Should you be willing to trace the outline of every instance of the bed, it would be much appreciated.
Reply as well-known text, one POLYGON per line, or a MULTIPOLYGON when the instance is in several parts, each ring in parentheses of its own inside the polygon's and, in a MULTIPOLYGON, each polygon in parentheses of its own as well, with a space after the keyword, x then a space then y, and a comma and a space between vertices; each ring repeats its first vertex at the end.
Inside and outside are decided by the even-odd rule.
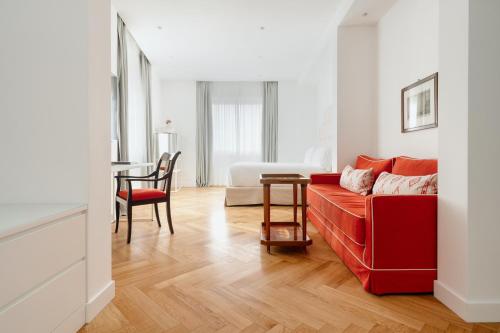
MULTIPOLYGON (((259 179, 261 173, 298 173, 304 176, 308 176, 313 173, 319 173, 331 171, 331 160, 328 148, 322 147, 312 147, 307 150, 303 163, 275 163, 253 162, 241 162, 230 165, 228 178, 229 182, 226 191, 225 202, 226 206, 251 205, 263 204, 263 192, 259 179)), ((271 188, 271 204, 280 205, 289 205, 293 204, 293 196, 292 187, 288 185, 273 185, 271 188)), ((299 194, 299 204, 300 202, 300 192, 299 194)))

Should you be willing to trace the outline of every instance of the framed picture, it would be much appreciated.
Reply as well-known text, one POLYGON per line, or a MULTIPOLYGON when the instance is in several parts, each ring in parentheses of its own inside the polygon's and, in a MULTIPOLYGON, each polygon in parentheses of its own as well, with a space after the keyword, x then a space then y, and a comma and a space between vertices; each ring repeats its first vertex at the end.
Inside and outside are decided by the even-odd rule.
POLYGON ((433 74, 410 85, 401 90, 401 131, 403 133, 437 127, 438 125, 438 73, 433 74))

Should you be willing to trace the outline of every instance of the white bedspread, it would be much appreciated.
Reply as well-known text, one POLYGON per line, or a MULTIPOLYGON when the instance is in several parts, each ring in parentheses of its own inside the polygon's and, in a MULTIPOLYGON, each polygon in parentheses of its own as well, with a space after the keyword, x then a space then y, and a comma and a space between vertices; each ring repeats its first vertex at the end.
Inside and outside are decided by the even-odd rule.
POLYGON ((328 172, 323 167, 302 163, 275 163, 253 162, 240 162, 232 165, 229 169, 229 186, 237 187, 244 186, 260 186, 260 174, 265 173, 297 173, 307 177, 312 173, 317 173, 328 172))

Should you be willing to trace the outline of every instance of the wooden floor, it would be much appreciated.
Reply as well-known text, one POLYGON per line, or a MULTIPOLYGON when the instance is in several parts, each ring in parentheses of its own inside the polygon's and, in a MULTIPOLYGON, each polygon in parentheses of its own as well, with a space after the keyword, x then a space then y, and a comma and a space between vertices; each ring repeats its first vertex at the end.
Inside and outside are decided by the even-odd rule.
MULTIPOLYGON (((116 297, 110 305, 80 332, 197 332, 201 333, 222 332, 500 332, 500 324, 466 324, 431 295, 417 296, 408 295, 376 297, 365 292, 356 278, 342 263, 310 225, 309 230, 314 243, 305 255, 301 250, 272 249, 272 255, 268 255, 265 248, 259 244, 259 225, 262 219, 262 207, 224 207, 224 190, 219 188, 209 189, 183 189, 173 195, 173 214, 175 235, 170 236, 163 212, 163 226, 160 230, 151 219, 151 209, 135 208, 132 241, 131 245, 126 244, 126 223, 121 223, 119 234, 113 234, 113 277, 116 282, 116 297)), ((290 207, 272 207, 272 217, 281 220, 291 215, 290 207)))

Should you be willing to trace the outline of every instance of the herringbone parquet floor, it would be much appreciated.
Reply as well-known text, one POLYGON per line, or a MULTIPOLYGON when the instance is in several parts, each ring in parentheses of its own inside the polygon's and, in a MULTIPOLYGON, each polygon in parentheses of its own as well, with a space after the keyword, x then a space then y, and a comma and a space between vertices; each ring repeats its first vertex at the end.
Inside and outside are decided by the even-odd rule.
MULTIPOLYGON (((137 332, 146 333, 175 332, 369 332, 500 332, 500 324, 467 324, 430 295, 374 296, 365 292, 356 278, 342 263, 310 225, 309 230, 314 243, 305 255, 302 251, 273 248, 271 256, 259 244, 259 224, 262 218, 262 207, 224 207, 224 190, 219 188, 203 189, 185 189, 173 195, 173 214, 175 235, 170 236, 163 213, 164 224, 160 230, 151 219, 151 210, 147 208, 135 208, 132 244, 126 245, 126 223, 121 223, 119 233, 113 236, 113 277, 116 282, 116 297, 110 305, 80 332, 94 333, 137 332)), ((272 217, 279 221, 291 215, 291 209, 286 207, 272 207, 272 217)))

